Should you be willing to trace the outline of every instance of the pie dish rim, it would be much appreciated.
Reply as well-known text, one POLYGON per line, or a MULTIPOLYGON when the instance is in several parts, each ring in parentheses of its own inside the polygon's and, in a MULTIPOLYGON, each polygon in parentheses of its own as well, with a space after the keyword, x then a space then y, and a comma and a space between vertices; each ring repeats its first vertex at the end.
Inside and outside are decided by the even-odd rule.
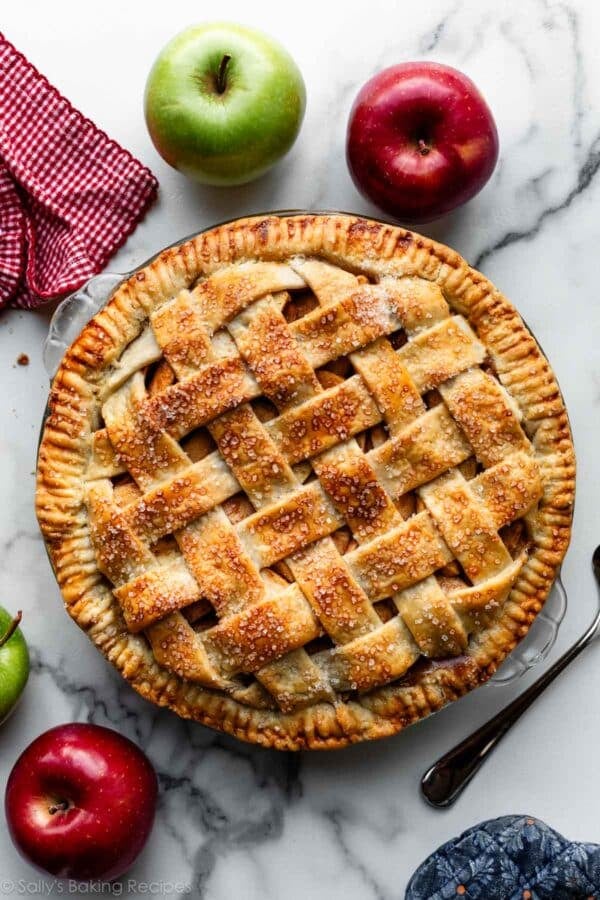
MULTIPOLYGON (((50 397, 50 420, 60 387, 72 390, 82 363, 74 359, 94 329, 96 320, 119 299, 132 315, 136 299, 122 297, 141 271, 156 274, 167 260, 174 263, 173 253, 181 261, 182 249, 232 226, 257 229, 262 222, 269 241, 274 227, 280 237, 283 223, 294 219, 302 230, 318 220, 340 220, 342 230, 355 226, 365 252, 372 248, 373 235, 389 228, 404 243, 402 252, 391 257, 409 264, 409 273, 431 278, 435 267, 438 284, 444 270, 443 285, 454 276, 455 289, 481 293, 477 302, 496 304, 529 341, 530 360, 542 361, 543 373, 557 389, 560 409, 544 419, 554 420, 555 436, 565 445, 560 450, 563 474, 561 501, 555 509, 566 516, 545 552, 551 572, 540 576, 541 584, 527 593, 519 611, 510 616, 505 608, 497 624, 481 633, 490 633, 485 644, 477 646, 480 636, 475 634, 466 656, 427 667, 422 675, 418 667, 394 684, 371 691, 367 696, 381 695, 369 710, 355 701, 316 705, 291 714, 254 709, 223 695, 180 680, 158 668, 150 651, 139 654, 139 640, 115 623, 115 610, 90 609, 91 601, 81 594, 82 578, 64 572, 78 557, 68 546, 70 540, 55 533, 61 505, 48 487, 49 465, 64 458, 62 449, 54 445, 49 456, 45 454, 51 443, 43 437, 39 449, 36 507, 45 542, 69 614, 139 693, 157 704, 168 706, 180 714, 250 741, 281 749, 331 748, 395 733, 487 680, 525 634, 536 617, 556 577, 570 538, 574 497, 574 449, 566 408, 555 376, 536 340, 513 306, 494 286, 450 248, 408 230, 368 217, 336 212, 282 211, 233 219, 203 230, 163 250, 145 264, 124 276, 104 308, 87 324, 67 352, 55 376, 50 397)), ((119 605, 111 592, 112 608, 119 605)), ((470 314, 464 313, 476 332, 470 314)))

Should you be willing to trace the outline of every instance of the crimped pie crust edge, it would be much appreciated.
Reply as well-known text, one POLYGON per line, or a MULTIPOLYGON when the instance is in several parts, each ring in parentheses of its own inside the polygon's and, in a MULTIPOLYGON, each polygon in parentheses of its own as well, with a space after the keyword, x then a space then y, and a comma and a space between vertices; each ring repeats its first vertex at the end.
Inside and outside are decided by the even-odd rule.
POLYGON ((392 734, 437 710, 488 679, 528 629, 546 599, 570 540, 575 484, 575 458, 566 410, 550 365, 511 303, 485 278, 450 248, 398 227, 354 216, 306 214, 245 218, 216 227, 164 252, 118 287, 108 304, 91 320, 67 352, 53 382, 38 463, 36 512, 68 612, 107 658, 142 696, 161 706, 245 740, 280 749, 328 749, 392 734), (103 373, 140 332, 152 310, 192 282, 227 264, 258 258, 281 260, 293 255, 315 256, 367 275, 414 275, 438 283, 451 307, 465 316, 492 356, 498 376, 522 410, 523 422, 541 464, 544 493, 534 524, 532 550, 500 614, 491 626, 472 636, 466 656, 417 666, 397 683, 371 691, 358 702, 323 703, 288 714, 246 706, 225 695, 182 680, 160 668, 143 639, 126 631, 117 601, 98 570, 82 495, 82 479, 89 451, 88 435, 97 404, 96 387, 103 373))

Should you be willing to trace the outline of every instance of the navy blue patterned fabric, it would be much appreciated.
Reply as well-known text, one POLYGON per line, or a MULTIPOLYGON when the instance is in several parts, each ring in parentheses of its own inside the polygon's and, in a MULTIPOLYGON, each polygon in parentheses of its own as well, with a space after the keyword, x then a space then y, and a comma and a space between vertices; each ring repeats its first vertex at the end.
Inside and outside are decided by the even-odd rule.
POLYGON ((600 900, 600 845, 571 842, 542 822, 530 816, 513 815, 483 822, 443 845, 424 862, 414 874, 407 889, 406 900, 454 900, 458 897, 464 900, 572 900, 576 898, 600 900))

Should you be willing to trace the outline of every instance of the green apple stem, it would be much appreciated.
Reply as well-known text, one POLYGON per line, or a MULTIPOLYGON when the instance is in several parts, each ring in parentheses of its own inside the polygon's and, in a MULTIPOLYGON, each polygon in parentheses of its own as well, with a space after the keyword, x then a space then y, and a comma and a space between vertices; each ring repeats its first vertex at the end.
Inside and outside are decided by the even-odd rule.
POLYGON ((227 85, 226 78, 226 70, 231 59, 230 55, 225 54, 220 63, 216 78, 216 87, 217 93, 222 94, 224 93, 227 85))
POLYGON ((0 639, 0 648, 2 648, 11 638, 18 627, 22 619, 22 611, 18 611, 8 628, 4 635, 0 639))

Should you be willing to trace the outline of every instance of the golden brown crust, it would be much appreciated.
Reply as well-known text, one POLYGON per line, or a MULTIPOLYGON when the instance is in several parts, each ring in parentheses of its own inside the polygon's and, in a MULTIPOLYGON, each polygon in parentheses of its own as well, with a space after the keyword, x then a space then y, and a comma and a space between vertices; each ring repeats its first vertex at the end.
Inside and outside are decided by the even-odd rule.
MULTIPOLYGON (((262 216, 225 224, 161 253, 152 263, 126 280, 66 353, 52 386, 48 416, 39 455, 36 510, 68 612, 141 695, 180 714, 248 740, 281 749, 330 748, 392 734, 485 681, 524 635, 543 604, 569 543, 575 484, 575 459, 566 411, 551 368, 514 308, 487 280, 450 249, 400 228, 352 216, 332 215, 262 216), (370 689, 341 647, 328 668, 328 676, 369 691, 359 698, 331 702, 326 688, 302 663, 276 675, 280 686, 303 674, 308 707, 285 713, 285 690, 278 698, 280 710, 254 685, 252 706, 245 702, 243 690, 225 695, 215 678, 213 691, 192 680, 210 680, 215 654, 244 653, 243 640, 271 609, 241 610, 221 626, 209 649, 214 657, 199 658, 195 649, 180 660, 183 680, 160 666, 143 636, 128 632, 121 608, 98 567, 84 494, 84 477, 92 456, 92 440, 104 444, 97 429, 102 396, 108 374, 114 386, 128 375, 124 352, 163 302, 226 264, 245 260, 284 261, 293 256, 316 257, 385 283, 387 276, 408 276, 437 284, 441 302, 465 317, 490 356, 496 374, 518 406, 523 420, 506 419, 489 453, 489 470, 462 490, 468 504, 477 491, 485 495, 498 527, 523 500, 506 494, 494 465, 508 446, 517 453, 523 446, 521 425, 534 448, 540 471, 542 499, 527 521, 533 545, 499 614, 473 633, 465 655, 449 660, 416 663, 405 677, 386 687, 370 689)), ((473 446, 478 445, 478 422, 469 417, 469 391, 487 395, 490 416, 496 401, 489 381, 474 387, 466 376, 453 381, 444 398, 473 446)), ((212 378, 226 378, 239 403, 247 399, 249 387, 234 362, 223 372, 200 375, 193 416, 211 418, 212 378)), ((234 289, 214 278, 202 301, 205 316, 243 309, 244 275, 234 289)), ((314 337, 311 322, 319 316, 318 309, 294 322, 295 332, 316 365, 326 349, 314 337)), ((269 433, 281 451, 297 445, 287 430, 297 411, 285 411, 286 396, 275 398, 285 409, 269 433)), ((364 654, 373 654, 373 664, 405 670, 414 659, 386 658, 386 646, 365 636, 364 654)), ((190 625, 176 611, 155 628, 171 629, 156 639, 156 647, 178 635, 184 648, 190 625)), ((423 365, 420 390, 439 387, 448 376, 442 358, 437 365, 423 365)), ((423 498, 428 507, 400 528, 425 529, 430 511, 448 500, 445 494, 430 498, 425 490, 423 498)), ((151 584, 142 576, 132 616, 152 616, 151 584)), ((135 564, 144 548, 132 547, 128 521, 116 538, 135 564)), ((352 414, 365 417, 365 428, 382 419, 372 405, 357 403, 352 414)), ((174 335, 170 363, 185 366, 187 350, 174 335)), ((419 346, 412 342, 403 353, 414 372, 420 371, 419 346)), ((160 402, 149 396, 143 413, 154 421, 164 412, 160 402)), ((399 616, 390 620, 377 634, 407 629, 399 616)), ((270 529, 274 522, 257 513, 249 528, 270 529)), ((163 423, 175 437, 186 432, 185 421, 163 423)), ((314 622, 304 614, 302 641, 314 635, 314 622)), ((347 556, 360 571, 363 552, 359 546, 347 556)), ((384 371, 379 409, 394 402, 391 394, 386 400, 384 371)), ((466 457, 457 435, 454 465, 466 457)), ((201 352, 202 336, 192 330, 195 354, 201 352)), ((329 391, 353 391, 352 378, 329 391)), ((352 353, 353 334, 337 328, 352 353)), ((360 292, 343 301, 354 309, 360 304, 360 292)), ((400 601, 410 619, 411 597, 406 594, 400 601)), ((473 564, 471 548, 460 548, 467 565, 473 564)), ((268 393, 272 372, 265 368, 263 390, 268 393)), ((282 291, 299 286, 283 279, 278 288, 282 291)), ((269 691, 272 675, 266 666, 263 683, 269 691)), ((417 288, 408 293, 418 312, 417 288)), ((377 317, 374 312, 372 340, 378 337, 377 317)), ((467 341, 465 352, 477 354, 476 345, 467 341)), ((397 297, 407 319, 407 298, 397 297)), ((281 320, 270 306, 273 328, 281 320)), ((395 634, 396 647, 403 647, 401 635, 395 634)), ((157 455, 171 452, 160 445, 157 455)), ((423 352, 431 363, 431 347, 423 352)), ((185 594, 186 581, 176 583, 185 594)), ((189 314, 182 300, 181 316, 189 314)), ((451 615, 446 605, 439 612, 451 615)))

